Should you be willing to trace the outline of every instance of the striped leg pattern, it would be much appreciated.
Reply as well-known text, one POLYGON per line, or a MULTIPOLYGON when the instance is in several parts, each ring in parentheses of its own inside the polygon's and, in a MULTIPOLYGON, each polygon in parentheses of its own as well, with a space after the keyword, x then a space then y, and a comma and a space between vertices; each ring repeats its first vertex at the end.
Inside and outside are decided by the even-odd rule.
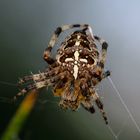
POLYGON ((103 104, 100 100, 98 93, 95 91, 94 94, 92 94, 93 97, 97 106, 100 110, 100 111, 102 114, 103 119, 104 119, 106 124, 108 124, 108 122, 106 114, 103 108, 103 104))
POLYGON ((106 59, 107 53, 108 43, 103 39, 97 36, 94 36, 95 39, 101 44, 102 48, 101 57, 100 58, 100 62, 98 64, 99 67, 103 70, 106 59))

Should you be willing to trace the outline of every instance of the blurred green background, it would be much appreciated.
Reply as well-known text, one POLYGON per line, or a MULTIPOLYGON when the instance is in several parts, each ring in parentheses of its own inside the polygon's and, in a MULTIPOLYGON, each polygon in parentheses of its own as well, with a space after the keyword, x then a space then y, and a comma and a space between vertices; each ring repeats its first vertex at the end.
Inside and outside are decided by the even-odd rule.
MULTIPOLYGON (((139 126, 140 126, 140 112, 139 108, 140 104, 140 93, 139 95, 140 88, 139 84, 140 78, 140 62, 139 64, 140 56, 140 25, 140 1, 138 0, 129 1, 125 0, 121 1, 121 0, 114 1, 110 0, 103 1, 97 0, 11 0, 0 0, 0 81, 4 81, 16 84, 18 77, 22 77, 25 75, 29 75, 31 71, 37 74, 38 70, 43 70, 47 65, 42 58, 43 53, 55 28, 63 24, 80 23, 87 23, 91 25, 93 29, 93 33, 102 37, 109 42, 109 47, 106 68, 112 70, 112 79, 119 90, 122 97, 133 115, 139 126)), ((115 139, 105 124, 97 108, 96 114, 93 115, 81 108, 76 112, 61 110, 56 103, 59 99, 53 97, 51 93, 51 89, 41 91, 39 98, 43 102, 37 102, 22 130, 19 136, 20 139, 25 140, 85 140, 115 140, 115 139), (47 101, 44 104, 43 101, 47 101)), ((140 135, 124 107, 121 103, 109 81, 106 78, 99 86, 99 93, 103 100, 106 112, 109 118, 109 123, 116 135, 119 133, 118 140, 140 140, 140 135)), ((10 120, 16 111, 21 100, 20 98, 15 104, 11 104, 0 102, 0 136, 1 136, 10 120)), ((17 87, 0 83, 0 97, 12 98, 18 91, 17 87)), ((55 46, 58 48, 59 44, 55 46)))

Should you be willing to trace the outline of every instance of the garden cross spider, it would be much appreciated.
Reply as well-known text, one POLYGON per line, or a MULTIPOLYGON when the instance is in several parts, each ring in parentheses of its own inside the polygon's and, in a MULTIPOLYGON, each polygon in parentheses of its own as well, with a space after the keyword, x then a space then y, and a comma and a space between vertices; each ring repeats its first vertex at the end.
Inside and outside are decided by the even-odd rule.
POLYGON ((80 25, 82 24, 74 24, 72 25, 64 25, 56 29, 44 53, 44 59, 48 64, 48 68, 43 72, 37 74, 33 74, 26 76, 19 80, 19 84, 22 88, 18 94, 14 98, 15 100, 18 96, 23 95, 34 89, 37 90, 45 87, 52 86, 52 89, 55 96, 61 97, 59 105, 64 109, 70 108, 75 111, 81 104, 88 112, 94 113, 95 111, 93 104, 95 102, 100 111, 107 125, 108 123, 107 118, 105 113, 103 109, 103 105, 97 93, 96 88, 97 84, 103 79, 110 75, 110 71, 104 71, 104 63, 105 63, 108 44, 104 40, 97 36, 93 36, 92 30, 90 26, 86 24, 80 25), (60 47, 57 51, 56 57, 52 59, 51 52, 61 32, 73 28, 78 28, 81 30, 76 30, 63 41, 60 47), (101 50, 96 46, 96 41, 99 42, 102 48, 101 50))

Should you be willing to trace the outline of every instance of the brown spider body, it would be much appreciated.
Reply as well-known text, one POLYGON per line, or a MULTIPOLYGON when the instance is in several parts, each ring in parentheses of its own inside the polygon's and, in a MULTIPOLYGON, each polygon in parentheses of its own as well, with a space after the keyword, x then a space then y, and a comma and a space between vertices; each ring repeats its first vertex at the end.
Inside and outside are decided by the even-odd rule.
POLYGON ((87 97, 85 96, 89 96, 90 93, 88 88, 91 87, 92 83, 91 81, 91 77, 95 77, 93 76, 93 72, 96 68, 97 62, 99 58, 99 53, 97 49, 93 39, 89 36, 88 36, 81 32, 75 32, 67 38, 66 39, 62 44, 60 48, 56 57, 57 62, 60 66, 62 71, 59 73, 62 73, 63 71, 67 71, 65 78, 66 83, 63 85, 65 85, 63 91, 57 93, 57 92, 59 85, 58 83, 58 87, 55 87, 55 95, 59 95, 59 96, 63 97, 61 101, 61 106, 63 106, 65 108, 70 108, 73 110, 77 109, 81 102, 83 100, 87 97), (70 104, 72 103, 73 105, 70 104))
POLYGON ((23 85, 25 82, 26 84, 31 83, 20 90, 22 91, 18 93, 17 96, 24 94, 31 90, 35 89, 39 89, 44 87, 51 86, 55 96, 60 96, 61 98, 59 105, 65 109, 69 108, 75 110, 81 105, 87 110, 92 113, 95 112, 93 104, 95 102, 101 112, 106 123, 108 123, 107 118, 103 110, 103 106, 96 91, 96 85, 103 79, 110 75, 109 71, 104 72, 104 65, 106 57, 107 44, 104 40, 99 37, 93 35, 90 26, 85 24, 83 25, 77 24, 72 25, 66 25, 57 28, 52 37, 47 48, 44 53, 44 58, 50 66, 45 71, 38 74, 34 74, 29 76, 26 76, 18 82, 23 85), (62 43, 60 47, 57 51, 56 57, 55 59, 51 57, 51 51, 56 42, 58 37, 60 33, 68 29, 74 28, 77 27, 82 28, 81 30, 77 30, 65 39, 62 43), (96 44, 96 40, 102 45, 102 50, 100 51, 96 44))

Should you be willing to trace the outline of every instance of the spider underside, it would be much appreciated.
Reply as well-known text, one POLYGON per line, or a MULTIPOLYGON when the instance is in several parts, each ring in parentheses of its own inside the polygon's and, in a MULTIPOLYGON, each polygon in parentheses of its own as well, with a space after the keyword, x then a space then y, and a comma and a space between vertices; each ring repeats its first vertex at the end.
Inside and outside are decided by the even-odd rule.
POLYGON ((51 86, 54 96, 59 96, 61 99, 59 103, 60 107, 64 109, 70 108, 75 111, 81 104, 88 112, 95 113, 94 105, 94 101, 100 110, 105 121, 108 125, 106 114, 103 109, 103 105, 97 93, 96 88, 97 84, 101 82, 101 80, 105 78, 110 75, 110 71, 104 71, 104 66, 106 58, 107 50, 108 45, 106 41, 97 36, 94 36, 90 26, 86 24, 80 25, 82 24, 74 24, 72 25, 64 25, 56 29, 43 55, 44 59, 48 64, 48 68, 43 71, 37 74, 33 74, 26 76, 19 80, 19 85, 22 86, 20 92, 13 98, 15 99, 19 96, 29 92, 30 91, 35 89, 36 90, 46 87, 51 86), (75 30, 72 34, 65 38, 60 47, 57 51, 56 57, 52 59, 51 52, 61 32, 73 28, 80 28, 80 30, 75 30), (96 44, 96 42, 99 42, 101 46, 101 52, 96 44))

